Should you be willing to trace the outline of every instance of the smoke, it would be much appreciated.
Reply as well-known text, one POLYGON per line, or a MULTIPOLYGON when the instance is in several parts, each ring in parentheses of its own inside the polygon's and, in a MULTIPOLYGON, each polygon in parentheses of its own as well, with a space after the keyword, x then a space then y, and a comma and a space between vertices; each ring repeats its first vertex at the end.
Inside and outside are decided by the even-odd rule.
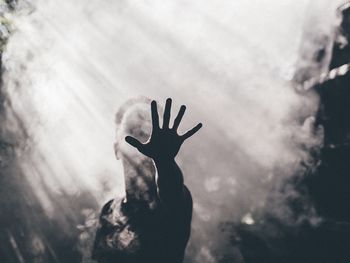
MULTIPOLYGON (((326 1, 278 0, 230 1, 110 1, 69 1, 37 0, 30 3, 20 12, 8 16, 14 29, 3 54, 4 80, 4 91, 7 97, 7 129, 16 134, 21 145, 17 148, 17 162, 48 215, 54 214, 50 192, 60 195, 78 195, 84 192, 90 193, 99 205, 124 193, 122 165, 116 160, 113 148, 115 140, 115 114, 124 101, 137 96, 145 96, 163 102, 168 96, 174 100, 173 115, 183 103, 188 109, 181 127, 182 132, 202 121, 204 128, 182 147, 178 160, 188 186, 194 198, 194 214, 192 235, 187 253, 187 262, 217 262, 221 251, 229 250, 239 262, 240 254, 238 249, 229 246, 229 233, 220 232, 220 225, 225 222, 241 222, 253 225, 257 219, 252 215, 256 211, 269 211, 289 225, 298 222, 285 201, 288 197, 299 198, 300 193, 288 185, 281 193, 280 186, 294 176, 303 174, 307 165, 314 165, 310 150, 322 146, 322 131, 314 132, 312 122, 318 106, 318 98, 314 94, 304 95, 296 93, 293 88, 292 77, 296 73, 301 42, 306 37, 303 27, 306 16, 322 14, 322 19, 317 20, 326 33, 332 31, 335 1, 331 4, 326 1), (24 127, 24 132, 20 132, 19 125, 24 127)), ((310 219, 318 218, 310 207, 310 213, 301 215, 310 219)), ((306 48, 312 52, 318 47, 310 44, 306 48)))

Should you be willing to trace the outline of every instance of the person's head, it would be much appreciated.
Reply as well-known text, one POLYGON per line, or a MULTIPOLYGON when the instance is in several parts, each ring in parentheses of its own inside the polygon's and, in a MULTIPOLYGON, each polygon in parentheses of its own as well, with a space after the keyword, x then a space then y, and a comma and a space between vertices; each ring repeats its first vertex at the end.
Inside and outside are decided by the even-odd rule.
POLYGON ((126 191, 128 199, 135 199, 151 201, 154 199, 156 189, 155 186, 155 168, 151 159, 148 157, 142 154, 136 149, 128 144, 125 140, 126 135, 132 136, 144 143, 149 139, 152 129, 152 125, 150 109, 151 100, 144 97, 138 97, 127 101, 120 107, 116 115, 115 121, 116 123, 116 141, 114 145, 115 152, 117 159, 122 161, 124 169, 125 183, 126 191))
POLYGON ((151 134, 152 126, 151 119, 150 106, 151 100, 145 97, 137 97, 139 98, 134 98, 127 101, 120 107, 116 115, 115 121, 116 125, 116 141, 114 145, 115 153, 118 160, 122 160, 124 165, 127 163, 132 165, 133 164, 137 165, 143 163, 150 159, 139 152, 133 147, 126 143, 125 137, 129 135, 137 139, 142 142, 146 142, 149 138, 151 134))

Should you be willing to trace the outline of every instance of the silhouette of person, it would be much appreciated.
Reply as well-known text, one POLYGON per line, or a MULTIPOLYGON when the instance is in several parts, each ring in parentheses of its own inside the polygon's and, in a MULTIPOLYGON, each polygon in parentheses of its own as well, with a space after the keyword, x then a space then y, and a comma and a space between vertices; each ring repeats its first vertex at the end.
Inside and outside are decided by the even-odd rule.
POLYGON ((194 134, 202 127, 201 122, 183 135, 179 135, 177 131, 186 108, 182 105, 172 127, 169 126, 172 99, 168 98, 165 105, 162 128, 160 127, 156 101, 151 101, 151 122, 141 105, 149 107, 149 100, 145 99, 134 100, 128 103, 117 113, 116 122, 118 126, 117 135, 122 138, 126 135, 125 140, 116 140, 115 149, 117 158, 122 160, 125 179, 125 197, 120 200, 115 199, 108 202, 102 209, 93 249, 93 258, 100 263, 116 262, 121 263, 137 263, 141 262, 154 263, 183 263, 185 249, 190 236, 192 213, 192 198, 188 189, 184 184, 182 173, 175 160, 183 142, 194 134), (146 144, 139 142, 147 140, 146 144))

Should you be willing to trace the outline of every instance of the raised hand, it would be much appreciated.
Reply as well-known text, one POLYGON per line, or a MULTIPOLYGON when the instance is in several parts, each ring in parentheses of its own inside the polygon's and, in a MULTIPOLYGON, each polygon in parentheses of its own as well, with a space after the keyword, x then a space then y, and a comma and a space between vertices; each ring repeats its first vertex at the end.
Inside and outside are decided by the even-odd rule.
POLYGON ((182 135, 176 133, 186 109, 185 105, 182 105, 177 116, 174 121, 172 128, 169 127, 171 107, 172 100, 169 97, 166 102, 163 119, 163 124, 161 129, 159 125, 159 120, 156 101, 152 101, 151 105, 152 121, 152 133, 150 139, 144 144, 139 141, 133 137, 129 136, 125 138, 126 142, 138 149, 140 152, 156 161, 163 160, 169 160, 174 159, 179 151, 181 146, 184 141, 193 135, 202 127, 201 123, 198 124, 193 128, 188 131, 182 135))

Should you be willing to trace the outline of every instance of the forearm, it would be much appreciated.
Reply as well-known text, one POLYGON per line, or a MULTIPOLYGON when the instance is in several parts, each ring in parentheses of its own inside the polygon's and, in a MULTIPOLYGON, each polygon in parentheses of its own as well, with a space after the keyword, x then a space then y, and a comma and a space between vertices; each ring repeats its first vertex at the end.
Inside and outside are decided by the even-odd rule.
POLYGON ((182 172, 177 164, 174 159, 170 159, 166 160, 154 160, 157 170, 157 181, 158 193, 160 200, 168 205, 172 206, 183 203, 184 199, 184 184, 182 172))

